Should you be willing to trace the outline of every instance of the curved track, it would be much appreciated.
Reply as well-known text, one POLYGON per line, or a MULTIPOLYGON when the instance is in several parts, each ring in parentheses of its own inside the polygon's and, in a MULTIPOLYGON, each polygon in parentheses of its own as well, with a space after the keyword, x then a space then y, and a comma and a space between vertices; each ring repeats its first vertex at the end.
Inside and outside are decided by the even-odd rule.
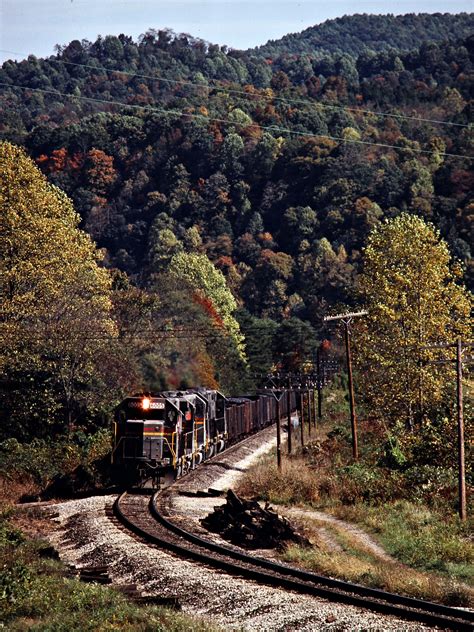
POLYGON ((161 494, 133 494, 125 492, 114 503, 114 514, 123 525, 146 541, 179 555, 212 567, 262 583, 300 592, 360 607, 414 621, 418 621, 443 628, 462 631, 474 630, 474 616, 473 612, 415 599, 320 576, 313 573, 249 555, 231 548, 214 543, 182 529, 168 520, 161 512, 159 505, 161 494))

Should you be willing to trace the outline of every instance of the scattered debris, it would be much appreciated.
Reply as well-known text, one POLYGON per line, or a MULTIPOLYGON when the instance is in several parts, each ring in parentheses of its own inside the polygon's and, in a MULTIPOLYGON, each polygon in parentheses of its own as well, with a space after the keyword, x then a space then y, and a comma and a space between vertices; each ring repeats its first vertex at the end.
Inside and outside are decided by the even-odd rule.
POLYGON ((190 491, 188 490, 180 490, 178 494, 182 496, 193 497, 220 497, 225 495, 224 491, 210 488, 207 491, 203 490, 190 491))
POLYGON ((310 546, 310 542, 303 536, 297 533, 288 521, 279 515, 267 504, 262 508, 257 501, 250 501, 239 498, 233 491, 229 489, 226 496, 226 503, 214 508, 214 512, 199 521, 208 530, 214 533, 218 533, 226 540, 236 545, 249 549, 283 548, 289 542, 304 546, 310 546))
POLYGON ((103 565, 98 566, 84 567, 79 570, 79 579, 84 582, 90 583, 92 582, 102 584, 110 584, 112 581, 108 573, 108 567, 103 565))
MULTIPOLYGON (((138 588, 137 584, 120 584, 115 586, 115 589, 121 593, 129 600, 142 605, 156 605, 174 609, 175 610, 181 610, 181 604, 177 596, 148 595, 144 593, 138 588)), ((65 577, 72 578, 77 578, 81 581, 87 583, 95 583, 104 585, 112 583, 109 573, 109 569, 107 565, 96 565, 94 566, 80 567, 70 566, 68 571, 65 577)))

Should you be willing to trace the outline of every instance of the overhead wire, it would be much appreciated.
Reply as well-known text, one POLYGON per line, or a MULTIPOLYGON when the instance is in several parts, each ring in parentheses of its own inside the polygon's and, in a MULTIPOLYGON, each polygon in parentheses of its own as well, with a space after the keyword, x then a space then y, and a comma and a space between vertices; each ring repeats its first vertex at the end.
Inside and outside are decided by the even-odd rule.
MULTIPOLYGON (((347 106, 335 105, 319 102, 314 102, 303 99, 291 99, 284 97, 268 96, 259 92, 254 94, 241 90, 221 86, 214 84, 210 85, 194 82, 188 80, 172 79, 158 75, 150 75, 89 64, 83 64, 59 59, 55 59, 51 58, 42 58, 41 61, 45 62, 62 64, 99 71, 104 71, 110 73, 117 73, 135 78, 139 78, 148 79, 181 86, 189 86, 210 91, 217 91, 242 96, 249 98, 256 96, 264 100, 292 104, 316 106, 327 109, 360 113, 365 115, 376 116, 419 122, 424 122, 433 124, 465 128, 470 126, 467 124, 448 121, 383 112, 347 106)), ((27 56, 25 53, 0 49, 1 52, 27 56)))
MULTIPOLYGON (((88 97, 59 92, 60 91, 40 88, 34 88, 17 84, 11 84, 4 82, 0 82, 0 86, 11 88, 16 88, 27 91, 36 92, 80 100, 116 106, 153 112, 157 112, 166 116, 173 116, 185 117, 198 120, 202 122, 214 122, 232 125, 237 125, 236 121, 228 119, 213 117, 202 114, 196 114, 179 110, 169 110, 155 106, 147 105, 128 104, 119 101, 102 99, 95 97, 88 97)), ((448 158, 458 158, 468 160, 472 160, 471 156, 446 152, 437 152, 420 148, 410 147, 403 147, 386 143, 379 143, 354 139, 350 139, 334 136, 327 134, 317 134, 309 132, 304 132, 276 126, 258 126, 263 130, 273 133, 280 133, 307 138, 329 139, 337 142, 392 149, 399 151, 412 152, 418 154, 441 156, 448 158)))

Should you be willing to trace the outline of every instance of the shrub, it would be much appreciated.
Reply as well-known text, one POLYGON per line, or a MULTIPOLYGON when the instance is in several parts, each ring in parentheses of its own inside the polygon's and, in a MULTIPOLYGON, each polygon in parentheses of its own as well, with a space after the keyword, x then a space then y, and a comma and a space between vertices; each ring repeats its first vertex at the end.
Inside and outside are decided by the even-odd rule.
POLYGON ((11 438, 0 443, 0 478, 14 482, 19 480, 32 482, 36 493, 45 490, 50 483, 59 477, 70 474, 80 465, 91 481, 98 479, 102 461, 106 460, 111 446, 110 431, 102 429, 94 434, 88 435, 81 431, 60 438, 56 440, 35 439, 29 443, 21 443, 16 439, 11 438))

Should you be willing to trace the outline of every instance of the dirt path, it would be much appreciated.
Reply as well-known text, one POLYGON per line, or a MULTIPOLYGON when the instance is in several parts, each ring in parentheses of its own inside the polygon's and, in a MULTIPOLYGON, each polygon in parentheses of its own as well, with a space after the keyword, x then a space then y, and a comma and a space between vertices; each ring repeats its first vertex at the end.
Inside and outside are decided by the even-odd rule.
POLYGON ((322 512, 308 509, 280 507, 279 505, 278 512, 290 519, 293 517, 297 518, 299 517, 325 523, 336 528, 343 533, 345 532, 363 548, 379 559, 386 562, 393 563, 399 563, 396 559, 392 557, 377 543, 366 532, 352 524, 344 521, 322 512))

